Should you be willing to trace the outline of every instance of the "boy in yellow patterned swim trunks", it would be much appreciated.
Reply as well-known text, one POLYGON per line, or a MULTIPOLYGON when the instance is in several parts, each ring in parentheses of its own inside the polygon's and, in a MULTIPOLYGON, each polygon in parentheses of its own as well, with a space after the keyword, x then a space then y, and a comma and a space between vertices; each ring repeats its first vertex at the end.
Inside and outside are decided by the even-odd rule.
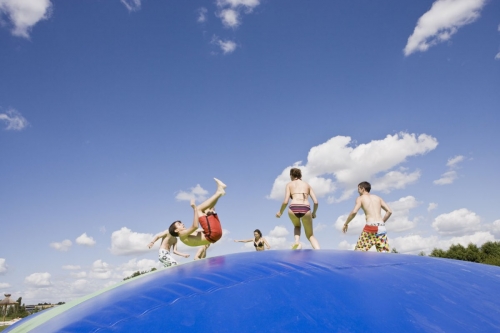
POLYGON ((366 220, 366 224, 360 236, 354 250, 367 251, 373 246, 375 246, 378 252, 388 252, 390 251, 386 233, 385 222, 388 220, 392 213, 390 207, 385 203, 383 199, 375 195, 370 194, 371 186, 367 181, 359 183, 358 188, 359 197, 356 200, 355 206, 349 215, 343 227, 343 232, 346 233, 350 222, 356 215, 360 208, 362 208, 365 214, 366 220), (384 217, 381 216, 381 208, 385 211, 384 217))

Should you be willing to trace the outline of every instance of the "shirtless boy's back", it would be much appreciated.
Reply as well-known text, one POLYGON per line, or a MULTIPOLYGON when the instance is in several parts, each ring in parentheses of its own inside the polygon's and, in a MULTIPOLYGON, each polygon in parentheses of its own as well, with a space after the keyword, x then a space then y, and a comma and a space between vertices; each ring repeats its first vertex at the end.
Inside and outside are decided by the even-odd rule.
POLYGON ((365 214, 366 224, 360 236, 356 245, 355 250, 368 251, 374 244, 378 252, 389 252, 389 246, 386 233, 385 222, 388 220, 392 213, 390 207, 385 203, 383 199, 375 195, 370 194, 371 186, 368 182, 363 182, 358 185, 358 192, 360 196, 356 200, 355 206, 349 215, 343 227, 343 232, 346 233, 348 229, 348 224, 356 215, 359 209, 362 208, 365 214), (385 212, 384 218, 381 216, 381 212, 382 208, 385 212))

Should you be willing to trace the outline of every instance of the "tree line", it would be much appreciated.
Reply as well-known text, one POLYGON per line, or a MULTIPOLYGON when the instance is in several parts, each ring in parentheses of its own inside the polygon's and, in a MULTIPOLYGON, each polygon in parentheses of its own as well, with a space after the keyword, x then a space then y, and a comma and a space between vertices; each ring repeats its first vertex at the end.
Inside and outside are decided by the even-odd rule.
MULTIPOLYGON (((459 244, 452 244, 448 250, 434 248, 429 255, 431 257, 435 257, 453 259, 486 264, 500 266, 500 242, 489 241, 485 243, 480 247, 470 242, 467 247, 465 247, 459 244)), ((393 248, 391 252, 394 253, 398 253, 397 249, 393 248)), ((421 251, 418 255, 425 256, 425 252, 421 251)))

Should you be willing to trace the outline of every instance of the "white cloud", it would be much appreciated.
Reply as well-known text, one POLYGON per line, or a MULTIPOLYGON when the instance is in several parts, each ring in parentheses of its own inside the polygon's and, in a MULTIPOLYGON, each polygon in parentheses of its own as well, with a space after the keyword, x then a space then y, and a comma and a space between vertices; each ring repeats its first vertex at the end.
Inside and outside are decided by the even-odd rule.
POLYGON ((495 237, 489 232, 482 231, 478 231, 471 235, 466 235, 458 237, 454 237, 448 240, 441 240, 439 243, 439 247, 443 249, 448 249, 451 245, 456 244, 460 244, 466 247, 469 243, 473 243, 479 247, 485 243, 489 241, 495 241, 495 237))
POLYGON ((130 260, 126 263, 121 265, 117 268, 117 271, 120 271, 120 278, 124 278, 129 276, 133 274, 134 272, 139 271, 149 271, 153 268, 159 269, 163 265, 157 260, 144 259, 138 260, 134 258, 130 260))
POLYGON ((198 9, 198 15, 197 22, 202 23, 206 22, 207 20, 207 9, 203 7, 202 7, 198 9))
POLYGON ((141 0, 120 0, 122 4, 126 7, 129 12, 137 11, 140 10, 141 6, 141 0))
POLYGON ((436 180, 433 181, 434 184, 439 185, 444 185, 451 184, 458 178, 458 174, 457 173, 454 169, 458 168, 458 164, 463 161, 465 157, 461 155, 459 155, 448 159, 446 166, 448 167, 448 171, 442 174, 440 178, 436 180))
POLYGON ((194 199, 198 202, 202 202, 202 201, 206 200, 207 196, 209 192, 201 187, 198 183, 196 186, 190 189, 190 191, 181 191, 175 196, 176 200, 181 201, 189 201, 193 199, 194 199))
POLYGON ((386 226, 391 232, 400 232, 409 230, 415 228, 417 221, 417 217, 412 220, 409 219, 410 210, 417 207, 420 203, 412 196, 408 196, 399 199, 398 201, 388 203, 389 207, 392 209, 393 213, 389 220, 387 221, 386 226))
POLYGON ((89 246, 89 247, 95 245, 96 243, 93 237, 89 237, 86 233, 84 233, 77 238, 76 238, 75 242, 80 245, 89 246))
POLYGON ((220 11, 218 15, 221 19, 223 24, 227 27, 236 28, 240 23, 239 17, 239 13, 235 10, 231 9, 225 9, 220 11))
POLYGON ((382 192, 387 193, 394 189, 403 189, 407 185, 414 183, 420 178, 420 171, 418 170, 412 173, 407 173, 399 171, 391 171, 387 173, 383 176, 372 181, 372 187, 382 192))
MULTIPOLYGON (((366 223, 365 215, 360 210, 353 220, 351 220, 348 226, 348 233, 356 234, 360 234, 366 223)), ((334 225, 334 226, 337 230, 342 231, 343 227, 344 224, 348 217, 348 214, 345 214, 338 217, 334 225)))
POLYGON ((344 240, 338 244, 337 248, 341 250, 354 250, 356 244, 351 244, 348 242, 344 240))
POLYGON ((217 37, 218 36, 213 36, 211 43, 216 45, 220 47, 224 55, 225 54, 229 54, 235 51, 237 47, 237 45, 235 42, 228 40, 222 40, 217 37))
POLYGON ((417 253, 423 251, 429 254, 434 248, 438 247, 439 241, 438 236, 432 236, 425 238, 419 235, 407 235, 409 236, 397 237, 395 238, 389 237, 389 242, 391 249, 396 249, 400 253, 417 253))
MULTIPOLYGON (((289 232, 284 226, 280 225, 281 226, 276 226, 270 231, 268 235, 264 235, 264 237, 268 242, 272 249, 290 249, 292 243, 287 241, 287 237, 289 234, 289 232)), ((246 243, 244 247, 250 248, 254 248, 253 243, 246 243)))
POLYGON ((86 290, 87 286, 89 285, 89 281, 84 279, 78 279, 72 283, 72 286, 75 291, 82 291, 86 290))
POLYGON ((4 258, 0 258, 0 275, 4 275, 7 271, 6 259, 4 258))
POLYGON ((495 236, 500 237, 500 219, 498 220, 496 220, 488 226, 488 227, 495 236))
POLYGON ((429 212, 436 209, 438 206, 438 204, 436 203, 429 203, 427 210, 429 212))
POLYGON ((423 52, 428 50, 428 48, 439 43, 450 39, 452 35, 456 33, 460 27, 474 22, 480 15, 482 9, 486 3, 486 0, 436 0, 433 4, 430 10, 420 17, 412 35, 408 39, 407 44, 404 50, 404 54, 408 56, 413 53, 419 51, 423 52))
POLYGON ((121 229, 112 233, 111 238, 111 253, 115 255, 136 255, 144 253, 149 251, 147 245, 153 237, 153 235, 149 234, 133 232, 129 229, 123 226, 121 229))
POLYGON ((0 290, 9 288, 12 286, 8 283, 0 283, 0 290))
POLYGON ((50 247, 62 252, 68 251, 72 245, 72 243, 70 240, 66 239, 61 242, 56 242, 50 243, 50 247))
POLYGON ((82 278, 87 277, 87 273, 84 271, 80 271, 82 272, 72 272, 69 274, 73 277, 78 278, 82 278))
POLYGON ((479 231, 472 234, 459 237, 455 237, 448 239, 440 239, 436 236, 423 237, 419 235, 411 235, 394 238, 395 239, 389 238, 389 241, 391 248, 396 248, 399 253, 411 253, 415 254, 424 251, 427 255, 431 253, 434 248, 445 250, 448 250, 450 246, 459 244, 465 247, 471 242, 479 247, 489 241, 495 241, 494 236, 488 232, 479 231))
MULTIPOLYGON (((301 165, 302 161, 297 162, 292 166, 287 167, 275 180, 269 198, 274 199, 283 199, 286 185, 289 181, 289 169, 296 166, 302 170, 303 179, 311 185, 317 196, 321 197, 332 193, 338 188, 342 188, 343 192, 340 198, 328 197, 329 203, 342 201, 348 199, 356 189, 359 182, 364 181, 371 181, 386 192, 395 189, 403 188, 417 179, 420 175, 419 170, 409 174, 405 169, 400 168, 399 171, 390 171, 396 166, 406 161, 408 157, 424 154, 436 148, 438 143, 434 137, 424 134, 419 135, 404 133, 389 135, 382 140, 374 140, 366 144, 362 144, 351 148, 351 137, 336 136, 326 142, 311 148, 308 154, 306 165, 301 165)), ((376 192, 379 188, 372 187, 376 192)))
POLYGON ((441 178, 438 179, 433 181, 434 184, 439 185, 445 185, 452 184, 454 181, 458 176, 456 171, 452 170, 450 170, 441 175, 441 178))
POLYGON ((500 60, 500 52, 495 55, 495 60, 500 60))
POLYGON ((446 166, 451 167, 455 167, 458 163, 462 162, 465 158, 463 155, 459 155, 448 159, 446 166))
POLYGON ((77 270, 81 269, 81 266, 77 265, 66 265, 62 266, 63 269, 68 270, 77 270))
POLYGON ((252 12, 254 8, 260 4, 260 0, 217 0, 218 11, 217 15, 221 20, 224 26, 230 28, 235 28, 241 24, 241 18, 240 16, 241 12, 250 13, 252 12))
POLYGON ((27 120, 16 110, 14 109, 9 109, 4 113, 0 113, 0 121, 1 121, 5 122, 7 126, 5 130, 14 130, 19 131, 25 128, 28 124, 27 120))
POLYGON ((438 215, 432 224, 432 227, 442 235, 464 235, 474 231, 479 230, 480 224, 480 217, 473 212, 468 210, 469 209, 462 208, 449 213, 438 215))
POLYGON ((111 268, 109 264, 99 259, 94 262, 90 273, 90 277, 98 279, 108 279, 112 276, 112 272, 111 268))
POLYGON ((25 278, 25 283, 33 287, 46 287, 51 286, 51 280, 50 282, 51 274, 47 272, 43 272, 45 273, 34 273, 30 275, 25 278))
POLYGON ((4 15, 8 16, 13 26, 11 31, 14 36, 29 38, 29 33, 32 27, 40 21, 47 19, 50 17, 52 10, 52 4, 50 0, 0 0, 0 15, 4 15))

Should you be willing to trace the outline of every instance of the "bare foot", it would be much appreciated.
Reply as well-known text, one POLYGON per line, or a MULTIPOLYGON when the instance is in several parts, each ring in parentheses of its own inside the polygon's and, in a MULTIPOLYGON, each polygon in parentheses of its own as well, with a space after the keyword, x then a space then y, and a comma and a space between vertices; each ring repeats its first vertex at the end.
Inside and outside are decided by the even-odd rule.
POLYGON ((228 186, 223 183, 223 182, 216 178, 213 179, 216 181, 217 185, 217 190, 216 192, 221 194, 222 195, 226 194, 224 189, 228 186))
POLYGON ((302 248, 302 245, 299 243, 295 243, 292 247, 292 250, 300 249, 299 250, 302 248))

